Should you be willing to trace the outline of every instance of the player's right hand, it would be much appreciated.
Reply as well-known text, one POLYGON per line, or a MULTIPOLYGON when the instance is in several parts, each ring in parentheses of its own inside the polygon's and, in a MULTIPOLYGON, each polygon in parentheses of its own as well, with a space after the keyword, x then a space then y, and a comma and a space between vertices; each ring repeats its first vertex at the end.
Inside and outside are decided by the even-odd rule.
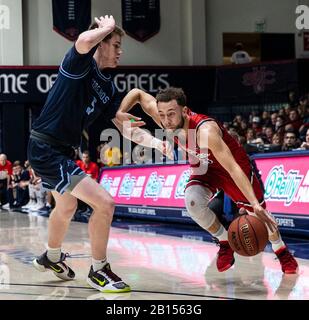
POLYGON ((115 28, 115 21, 113 16, 111 14, 110 16, 106 15, 104 17, 102 16, 99 18, 95 17, 94 19, 96 23, 97 23, 99 28, 103 28, 111 31, 109 32, 112 32, 115 28))
POLYGON ((141 121, 141 118, 135 116, 129 113, 121 112, 123 111, 118 111, 116 114, 116 118, 119 122, 123 123, 127 121, 129 121, 131 126, 134 127, 140 127, 145 125, 146 123, 143 121, 141 121))

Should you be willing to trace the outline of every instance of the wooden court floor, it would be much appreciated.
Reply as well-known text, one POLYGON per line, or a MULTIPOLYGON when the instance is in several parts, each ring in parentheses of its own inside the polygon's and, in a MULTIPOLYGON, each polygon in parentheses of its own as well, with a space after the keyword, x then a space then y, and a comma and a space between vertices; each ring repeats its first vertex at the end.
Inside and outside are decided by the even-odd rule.
POLYGON ((160 235, 155 232, 140 232, 134 229, 126 230, 112 227, 109 243, 109 258, 113 271, 122 277, 132 288, 132 293, 114 294, 104 294, 88 287, 85 280, 90 266, 90 250, 87 232, 87 227, 86 223, 72 222, 63 247, 64 251, 70 254, 68 262, 76 273, 76 279, 69 282, 64 282, 55 277, 51 272, 40 273, 32 267, 32 259, 44 251, 47 239, 47 225, 48 219, 40 216, 4 211, 0 211, 0 300, 50 299, 127 300, 200 300, 225 299, 274 300, 281 299, 304 300, 309 299, 309 261, 305 259, 298 259, 300 270, 298 275, 283 275, 274 254, 266 252, 250 258, 236 256, 235 265, 229 270, 223 273, 218 272, 215 265, 218 248, 215 244, 197 240, 160 235))

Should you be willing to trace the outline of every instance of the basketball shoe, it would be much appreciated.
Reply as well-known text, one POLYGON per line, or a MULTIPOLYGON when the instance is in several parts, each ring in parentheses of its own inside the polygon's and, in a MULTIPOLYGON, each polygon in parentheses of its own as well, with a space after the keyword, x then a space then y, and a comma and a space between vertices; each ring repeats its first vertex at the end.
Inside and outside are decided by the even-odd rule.
POLYGON ((105 293, 130 292, 131 290, 130 286, 123 282, 122 279, 112 272, 109 263, 107 263, 103 268, 97 271, 94 271, 92 265, 91 267, 88 275, 87 282, 91 287, 105 293))
POLYGON ((222 272, 227 270, 233 265, 235 261, 234 256, 234 252, 230 246, 228 241, 219 241, 218 244, 220 247, 217 257, 217 268, 219 272, 222 272))
POLYGON ((277 257, 280 262, 283 273, 288 274, 296 274, 298 271, 298 264, 294 257, 293 256, 289 251, 286 246, 285 246, 276 251, 275 253, 277 257))
POLYGON ((50 270, 59 278, 63 280, 70 280, 74 279, 75 275, 74 271, 64 262, 68 254, 61 253, 61 256, 59 261, 55 263, 50 261, 47 256, 47 251, 44 253, 39 257, 33 260, 33 264, 36 269, 41 272, 46 272, 44 271, 50 270))

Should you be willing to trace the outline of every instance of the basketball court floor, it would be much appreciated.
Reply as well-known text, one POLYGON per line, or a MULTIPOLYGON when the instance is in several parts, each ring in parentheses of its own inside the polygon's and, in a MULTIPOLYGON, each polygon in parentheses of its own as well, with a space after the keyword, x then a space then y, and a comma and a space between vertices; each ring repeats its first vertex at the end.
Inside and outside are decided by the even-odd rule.
POLYGON ((291 250, 298 259, 300 270, 298 275, 282 275, 279 263, 268 246, 263 254, 248 258, 237 256, 235 264, 230 270, 220 274, 216 269, 216 255, 218 248, 215 244, 206 240, 204 232, 195 230, 191 227, 182 230, 176 225, 167 227, 157 223, 127 222, 115 222, 111 231, 109 245, 109 259, 113 270, 132 286, 132 292, 120 294, 104 294, 87 287, 86 278, 90 264, 90 251, 86 223, 72 222, 63 248, 65 252, 71 253, 68 261, 76 273, 76 280, 68 282, 61 281, 50 272, 40 273, 32 267, 32 259, 44 251, 47 238, 47 218, 40 216, 0 210, 0 300, 45 299, 131 300, 232 300, 236 299, 261 300, 294 299, 300 300, 309 299, 309 242, 299 239, 287 239, 291 250))

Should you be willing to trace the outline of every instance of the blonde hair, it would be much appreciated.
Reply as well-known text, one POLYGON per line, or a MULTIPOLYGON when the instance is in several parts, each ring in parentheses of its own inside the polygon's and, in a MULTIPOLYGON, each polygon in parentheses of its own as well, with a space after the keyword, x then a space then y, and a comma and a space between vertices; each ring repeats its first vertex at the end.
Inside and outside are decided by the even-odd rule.
MULTIPOLYGON (((121 37, 123 37, 125 34, 124 30, 120 27, 116 25, 114 30, 103 39, 102 41, 106 41, 110 40, 113 36, 114 35, 116 34, 120 36, 121 37)), ((98 28, 98 24, 95 22, 94 22, 89 26, 88 30, 92 30, 98 28)))

